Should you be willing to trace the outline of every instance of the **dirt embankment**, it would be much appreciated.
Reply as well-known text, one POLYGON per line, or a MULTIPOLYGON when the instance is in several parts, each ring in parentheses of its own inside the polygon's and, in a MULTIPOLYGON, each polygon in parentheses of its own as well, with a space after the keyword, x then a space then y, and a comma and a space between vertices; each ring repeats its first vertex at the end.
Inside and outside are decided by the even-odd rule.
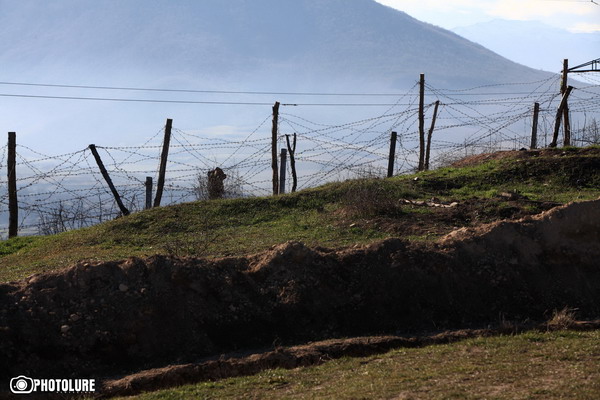
POLYGON ((290 242, 251 257, 208 260, 157 257, 96 264, 83 263, 61 272, 33 276, 21 282, 0 285, 0 369, 2 379, 24 374, 40 377, 92 377, 163 365, 168 362, 183 362, 238 349, 269 346, 334 337, 398 332, 445 327, 461 327, 507 319, 543 319, 553 310, 568 307, 578 308, 581 316, 600 316, 600 200, 573 204, 515 222, 502 222, 452 233, 435 245, 414 245, 395 238, 368 247, 339 250, 310 249, 300 243, 290 242))

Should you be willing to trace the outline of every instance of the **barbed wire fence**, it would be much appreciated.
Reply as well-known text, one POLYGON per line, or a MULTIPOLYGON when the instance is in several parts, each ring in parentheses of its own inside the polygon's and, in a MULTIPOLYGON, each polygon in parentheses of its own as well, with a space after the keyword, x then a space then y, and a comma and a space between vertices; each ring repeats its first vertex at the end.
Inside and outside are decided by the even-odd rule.
MULTIPOLYGON (((398 149, 395 156, 395 174, 416 172, 419 159, 418 115, 419 91, 416 84, 386 109, 372 117, 339 124, 330 124, 314 121, 302 114, 302 105, 289 104, 279 116, 277 146, 285 149, 285 136, 297 134, 298 146, 295 156, 298 174, 299 189, 314 187, 328 182, 358 177, 384 177, 389 156, 390 134, 396 131, 398 149)), ((560 78, 555 76, 542 81, 485 86, 462 90, 441 89, 426 85, 428 104, 423 111, 431 119, 432 100, 441 102, 431 147, 433 166, 445 165, 462 157, 479 153, 526 148, 530 145, 534 102, 541 105, 539 117, 540 147, 549 146, 560 95, 556 91, 560 78)), ((46 235, 89 226, 116 218, 121 212, 99 169, 89 148, 58 155, 49 155, 17 143, 16 154, 20 235, 46 235)), ((229 197, 262 196, 271 194, 271 114, 268 114, 249 133, 232 138, 173 128, 169 150, 166 181, 162 206, 207 198, 202 186, 209 171, 219 166, 228 176, 226 184, 233 189, 224 192, 229 197)), ((97 145, 97 149, 124 204, 132 213, 145 209, 147 176, 157 183, 163 138, 164 126, 160 128, 139 146, 120 147, 97 145)), ((573 118, 572 145, 583 146, 600 142, 596 117, 600 112, 600 85, 592 81, 590 85, 576 89, 570 100, 570 113, 581 118, 573 118)), ((0 148, 0 236, 6 237, 8 216, 7 145, 0 148)), ((291 182, 291 171, 287 168, 286 181, 291 182)))

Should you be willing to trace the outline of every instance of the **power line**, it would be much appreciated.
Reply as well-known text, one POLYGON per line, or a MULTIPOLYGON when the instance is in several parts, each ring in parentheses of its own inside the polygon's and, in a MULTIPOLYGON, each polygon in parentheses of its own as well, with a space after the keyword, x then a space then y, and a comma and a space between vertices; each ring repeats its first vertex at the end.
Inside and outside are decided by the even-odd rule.
MULTIPOLYGON (((181 100, 140 99, 126 98, 85 97, 73 96, 28 95, 24 94, 14 94, 0 93, 0 97, 26 98, 45 99, 73 100, 90 101, 125 102, 154 103, 181 104, 197 104, 220 105, 234 105, 257 106, 272 106, 273 102, 242 102, 220 101, 203 101, 181 100)), ((378 107, 386 107, 400 105, 396 103, 301 103, 285 104, 281 106, 322 106, 355 107, 353 106, 369 107, 373 106, 378 107)))
MULTIPOLYGON (((341 97, 345 96, 356 97, 398 97, 407 95, 410 91, 402 93, 353 93, 343 92, 339 93, 333 92, 302 92, 280 91, 249 91, 227 90, 176 89, 148 88, 136 87, 102 86, 63 84, 35 83, 31 82, 13 82, 1 81, 0 85, 11 86, 40 87, 75 89, 88 89, 99 90, 122 91, 156 92, 171 93, 221 94, 250 95, 259 95, 306 96, 337 96, 341 97)), ((546 81, 546 79, 540 81, 528 82, 504 83, 483 85, 471 88, 458 90, 454 89, 440 89, 445 91, 460 92, 464 92, 495 87, 515 86, 533 84, 546 81)), ((527 94, 527 92, 484 92, 480 93, 455 93, 455 95, 477 96, 478 95, 512 95, 527 94)), ((552 1, 562 1, 560 0, 549 0, 552 1)))
POLYGON ((132 91, 164 92, 187 93, 220 94, 265 95, 283 95, 306 96, 368 96, 391 97, 401 96, 403 94, 393 93, 337 93, 315 92, 289 92, 255 91, 238 91, 216 90, 175 89, 146 88, 134 87, 93 86, 83 85, 54 84, 38 83, 14 82, 0 82, 0 85, 25 86, 41 87, 66 88, 105 90, 132 91))

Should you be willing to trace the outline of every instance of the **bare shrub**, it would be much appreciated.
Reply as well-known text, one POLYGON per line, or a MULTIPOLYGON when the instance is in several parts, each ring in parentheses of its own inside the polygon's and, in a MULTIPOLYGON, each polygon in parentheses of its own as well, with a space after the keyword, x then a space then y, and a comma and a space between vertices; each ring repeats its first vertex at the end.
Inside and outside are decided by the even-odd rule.
POLYGON ((355 179, 366 179, 385 178, 387 175, 387 171, 384 167, 375 166, 371 164, 368 164, 363 166, 353 169, 351 171, 355 179))
POLYGON ((562 330, 571 328, 575 325, 576 319, 576 313, 577 309, 566 307, 559 311, 557 310, 554 311, 552 316, 547 323, 548 330, 562 330))
POLYGON ((597 122, 595 118, 591 118, 593 119, 588 123, 580 130, 573 132, 573 144, 578 144, 581 146, 596 145, 600 145, 600 126, 597 122))
POLYGON ((39 235, 51 235, 86 227, 102 222, 102 215, 98 216, 93 215, 93 211, 87 208, 83 199, 77 199, 72 201, 59 201, 56 207, 50 209, 38 210, 37 229, 39 235))

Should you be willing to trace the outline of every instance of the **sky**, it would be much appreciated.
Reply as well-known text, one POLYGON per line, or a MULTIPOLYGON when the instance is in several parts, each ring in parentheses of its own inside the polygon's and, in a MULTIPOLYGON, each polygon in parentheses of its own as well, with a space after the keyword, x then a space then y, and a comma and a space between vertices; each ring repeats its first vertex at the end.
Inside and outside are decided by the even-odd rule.
POLYGON ((573 32, 600 32, 600 0, 458 0, 375 0, 378 2, 405 12, 417 19, 448 29, 470 25, 495 19, 538 21, 573 32))

